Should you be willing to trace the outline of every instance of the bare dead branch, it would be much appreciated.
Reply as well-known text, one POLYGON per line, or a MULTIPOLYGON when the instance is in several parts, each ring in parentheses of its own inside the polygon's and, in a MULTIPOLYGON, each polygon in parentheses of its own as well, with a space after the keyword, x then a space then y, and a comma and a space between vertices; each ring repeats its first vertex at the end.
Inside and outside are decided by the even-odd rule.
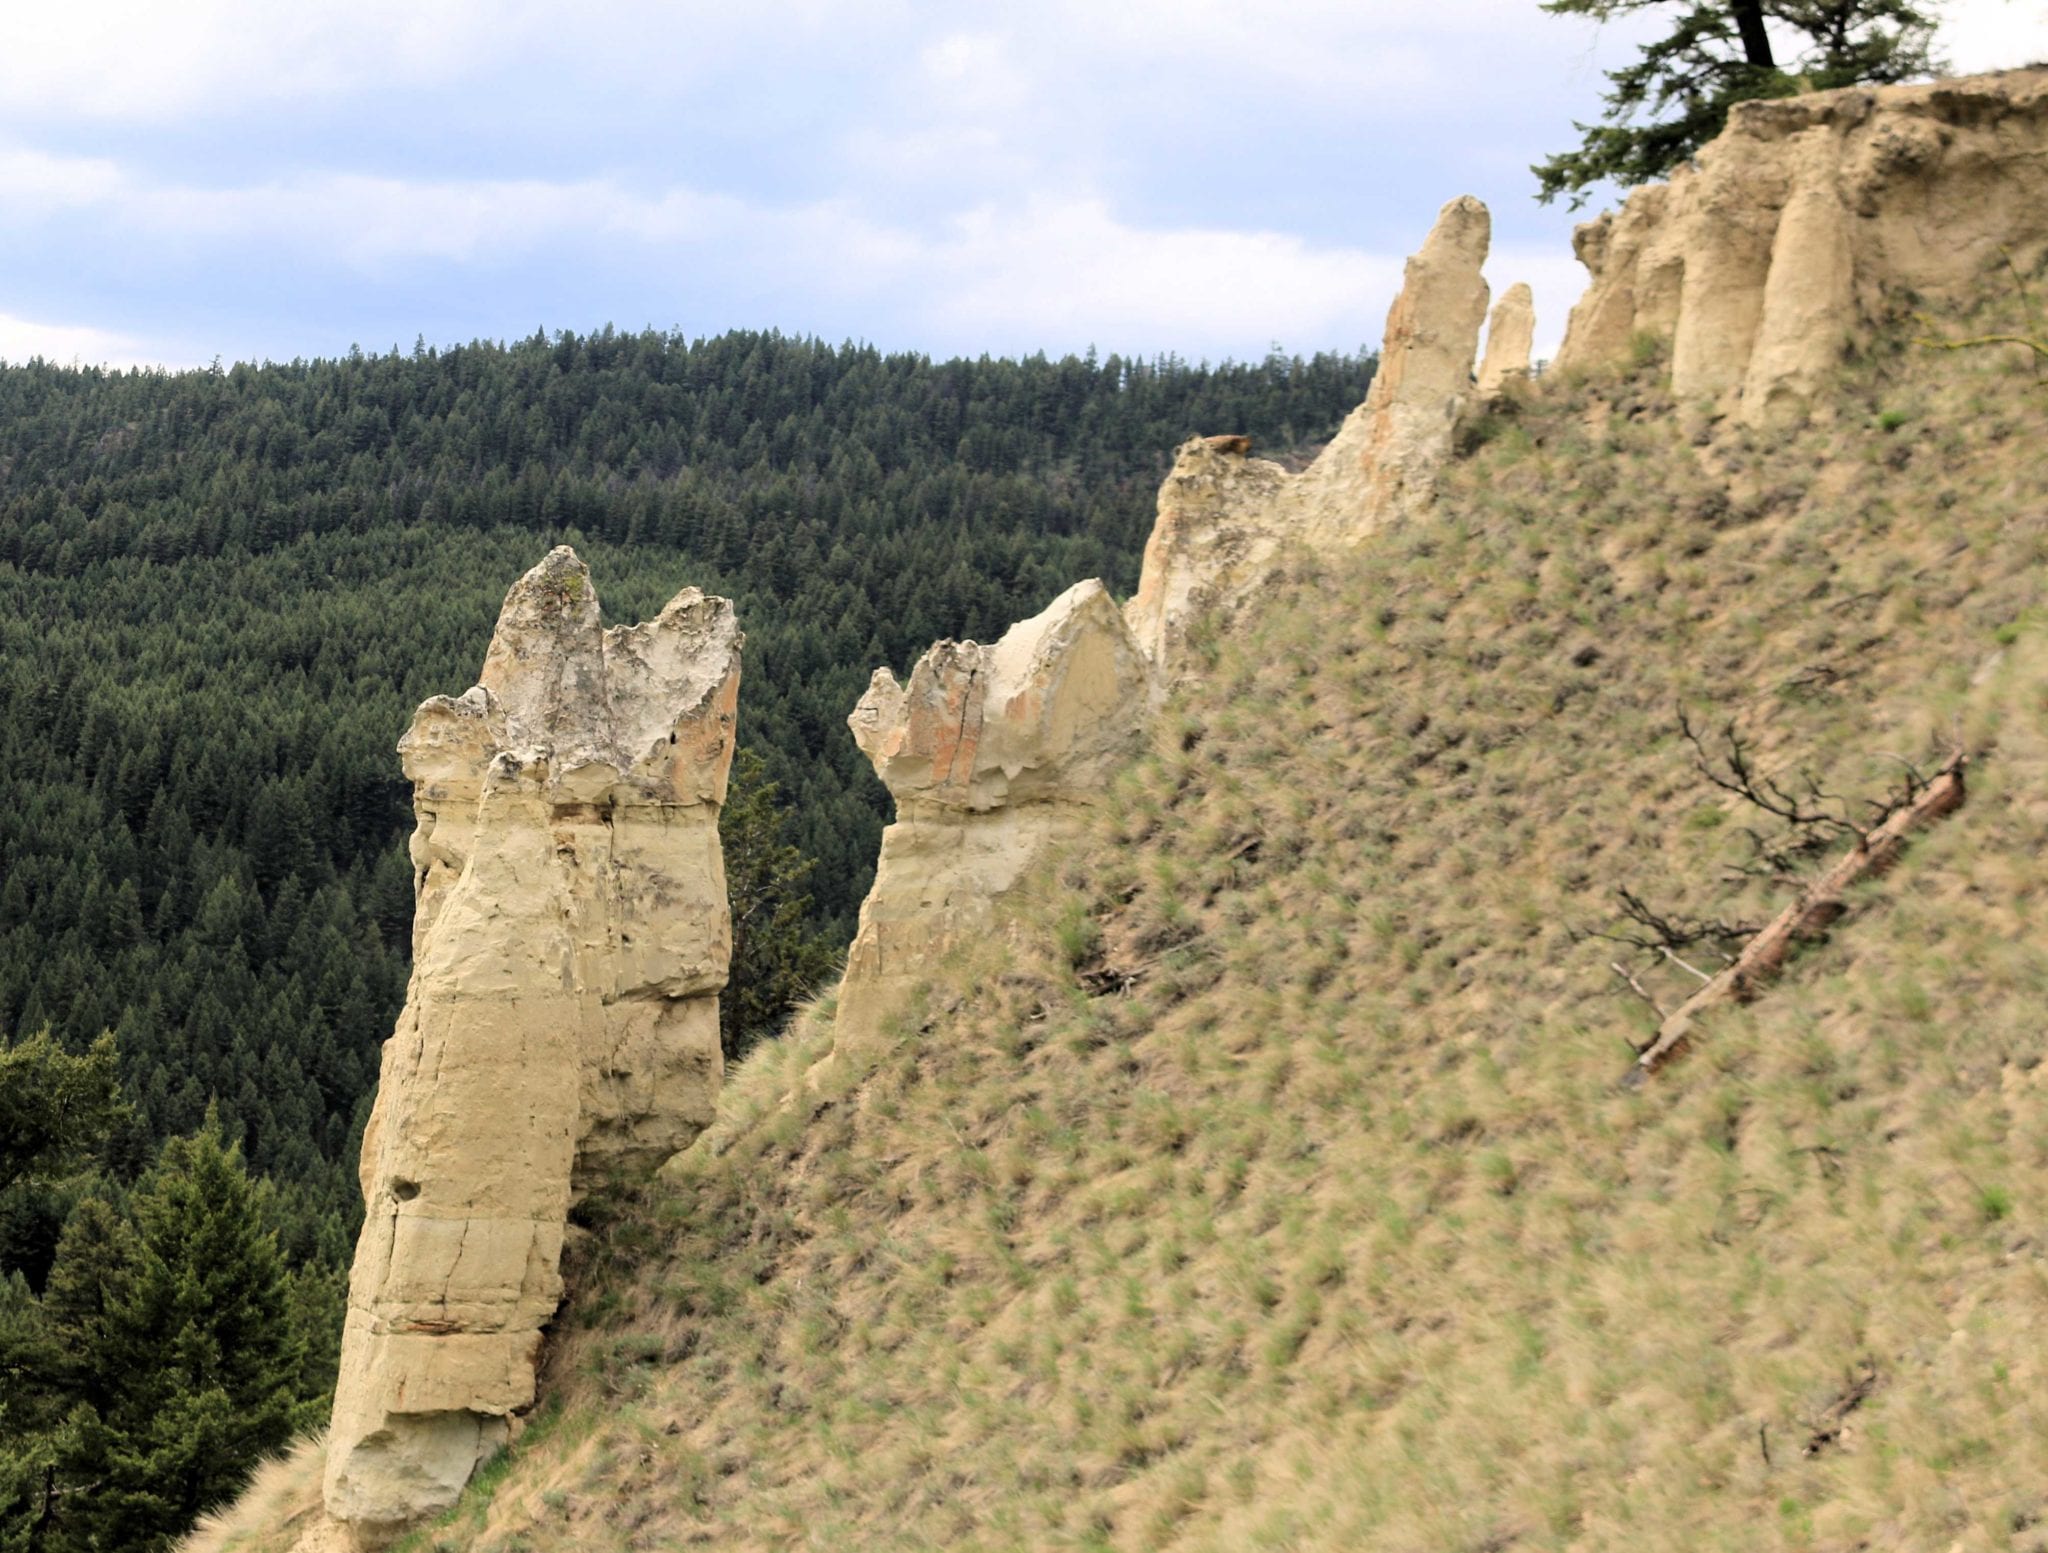
POLYGON ((1944 339, 1928 336, 1916 337, 1912 343, 1921 347, 1945 351, 1955 351, 2009 344, 2024 347, 2033 353, 2037 372, 2041 361, 2048 360, 2048 343, 2025 336, 2013 334, 1990 334, 1957 339, 1944 339))
MULTIPOLYGON (((2009 250, 2001 246, 2001 253, 2031 325, 2039 337, 2007 333, 1997 333, 1961 339, 1948 339, 1932 335, 1916 338, 1913 343, 1922 347, 1945 351, 1955 351, 2009 344, 2028 349, 2037 384, 2041 379, 2043 364, 2048 361, 2048 328, 2044 328, 2040 311, 2025 278, 2009 250)), ((1915 313, 1915 320, 1924 328, 1932 331, 1939 327, 1926 313, 1915 313)))
POLYGON ((1847 1417, 1861 1406, 1877 1389, 1881 1376, 1874 1360, 1864 1358, 1857 1368, 1846 1375, 1843 1387, 1817 1417, 1810 1421, 1810 1432, 1801 1452, 1802 1456, 1812 1457, 1839 1440, 1847 1417))
POLYGON ((1652 935, 1638 947, 1665 950, 1683 949, 1699 944, 1713 944, 1745 940, 1759 930, 1760 924, 1666 915, 1656 911, 1631 890, 1623 888, 1616 892, 1623 915, 1652 935))
POLYGON ((1712 976, 1708 973, 1701 971, 1680 957, 1667 946, 1659 945, 1660 952, 1668 959, 1703 982, 1712 981, 1712 976))
POLYGON ((1693 748, 1696 768, 1710 784, 1743 799, 1754 807, 1796 828, 1821 828, 1836 833, 1862 834, 1861 830, 1842 815, 1830 812, 1824 805, 1841 801, 1834 795, 1825 793, 1810 773, 1802 776, 1807 795, 1804 802, 1776 780, 1759 773, 1733 721, 1725 723, 1720 736, 1727 749, 1717 758, 1681 706, 1678 713, 1680 731, 1693 748))
MULTIPOLYGON (((1661 1021, 1666 1018, 1659 1004, 1643 986, 1638 978, 1622 966, 1618 961, 1610 962, 1611 970, 1648 1005, 1661 1021)), ((1643 1049, 1630 1045, 1640 1055, 1643 1049)))
POLYGON ((1966 752, 1958 746, 1912 802, 1896 808, 1870 832, 1856 832, 1855 842, 1830 868, 1813 880, 1781 914, 1748 941, 1736 961, 1699 988, 1661 1027, 1657 1036, 1640 1054, 1625 1082, 1635 1084, 1690 1047, 1700 1015, 1721 1003, 1747 1001, 1778 974, 1798 943, 1816 939, 1847 910, 1845 894, 1858 880, 1883 874, 1897 861, 1908 835, 1947 816, 1965 801, 1966 752))

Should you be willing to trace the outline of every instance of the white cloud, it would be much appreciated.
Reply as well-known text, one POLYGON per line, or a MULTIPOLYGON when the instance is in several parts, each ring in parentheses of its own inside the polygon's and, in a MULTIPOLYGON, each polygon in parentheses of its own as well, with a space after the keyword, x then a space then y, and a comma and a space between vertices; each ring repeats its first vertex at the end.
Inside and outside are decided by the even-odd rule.
POLYGON ((159 365, 163 357, 131 337, 93 327, 43 323, 0 312, 0 361, 22 363, 38 356, 63 365, 77 364, 122 367, 159 365))
MULTIPOLYGON (((254 106, 337 98, 387 86, 419 88, 477 78, 507 63, 544 63, 566 80, 573 65, 602 88, 704 79, 740 50, 768 58, 796 41, 845 40, 868 28, 904 26, 906 7, 894 0, 754 0, 741 4, 683 4, 657 0, 438 0, 18 0, 0 24, 0 111, 17 118, 60 113, 107 120, 149 122, 241 115, 254 106)), ((545 100, 507 104, 519 112, 551 112, 556 104, 545 100)))
MULTIPOLYGON (((709 326, 783 322, 968 351, 1100 344, 1214 353, 1376 340, 1401 264, 1441 199, 1469 187, 1496 205, 1496 284, 1527 278, 1537 292, 1539 354, 1552 352, 1583 279, 1564 239, 1569 217, 1528 207, 1526 164, 1569 139, 1569 118, 1594 112, 1599 69, 1627 56, 1642 29, 1548 17, 1530 0, 1046 0, 1029 8, 999 0, 755 0, 744 6, 640 0, 195 0, 21 0, 0 25, 0 116, 19 138, 0 137, 0 206, 23 254, 86 236, 137 274, 217 272, 220 294, 253 269, 282 279, 269 295, 291 297, 293 272, 384 281, 475 275, 476 316, 530 319, 535 290, 627 316, 673 317, 687 304, 709 326), (345 103, 392 87, 422 109, 422 129, 386 115, 366 140, 265 152, 264 127, 303 103, 345 103), (141 146, 160 124, 210 117, 249 136, 248 172, 153 175, 187 140, 141 146), (495 150, 499 126, 575 114, 590 144, 619 124, 616 164, 578 148, 537 170, 495 150), (665 141, 656 124, 714 118, 725 103, 764 137, 762 157, 703 157, 690 128, 665 141), (88 125, 94 146, 137 147, 130 162, 29 148, 28 124, 88 125), (1223 160, 1224 191, 1186 162, 1189 147, 1223 160), (531 286, 536 272, 598 276, 583 290, 531 286), (489 275, 538 258, 499 296, 489 275), (534 70, 560 82, 557 95, 531 91, 534 70), (1300 164, 1327 186, 1301 187, 1300 164)), ((1947 0, 1945 44, 1972 69, 2048 54, 2048 0, 1947 0)), ((412 329, 437 332, 424 283, 386 292, 412 329)), ((264 327, 289 340, 290 317, 264 327)))
POLYGON ((1039 198, 1017 207, 986 206, 955 219, 946 234, 920 245, 909 268, 929 300, 928 317, 948 338, 965 342, 980 338, 1074 348, 1093 340, 1107 347, 1131 341, 1173 345, 1185 353, 1260 354, 1272 339, 1357 341, 1376 335, 1400 275, 1399 258, 1343 248, 1319 248, 1287 233, 1194 228, 1148 229, 1127 224, 1099 198, 1039 198))
POLYGON ((260 103, 328 95, 380 78, 414 82, 447 74, 492 51, 492 36, 523 33, 535 8, 525 4, 493 7, 478 0, 237 0, 75 0, 69 3, 11 6, 0 64, 0 97, 13 113, 67 112, 118 119, 152 119, 215 111, 234 113, 260 103), (505 12, 502 30, 487 26, 493 10, 505 12))
POLYGON ((258 242, 314 262, 340 262, 368 275, 407 264, 456 265, 559 248, 566 254, 625 244, 673 260, 679 272, 709 264, 767 279, 788 293, 884 303, 967 349, 997 339, 1012 347, 1135 340, 1189 350, 1258 351, 1271 339, 1356 341, 1377 333, 1378 319, 1398 282, 1399 257, 1312 244, 1287 233, 1196 227, 1148 228, 1119 218, 1105 198, 1085 192, 986 202, 923 228, 878 219, 853 200, 759 203, 677 186, 640 192, 612 180, 408 180, 333 173, 223 189, 151 186, 105 163, 0 153, 0 200, 19 207, 35 198, 98 209, 107 226, 167 248, 258 242))
POLYGON ((105 159, 58 156, 27 148, 0 146, 0 200, 4 200, 17 220, 54 208, 79 207, 102 203, 117 195, 124 181, 116 163, 105 159))
POLYGON ((1941 43, 1958 73, 1973 73, 2048 61, 2048 5, 2039 0, 1949 0, 1942 8, 1941 43))
POLYGON ((1030 96, 1032 84, 1012 54, 1009 38, 997 33, 952 33, 925 46, 918 55, 924 79, 944 106, 978 115, 1017 111, 1030 96))

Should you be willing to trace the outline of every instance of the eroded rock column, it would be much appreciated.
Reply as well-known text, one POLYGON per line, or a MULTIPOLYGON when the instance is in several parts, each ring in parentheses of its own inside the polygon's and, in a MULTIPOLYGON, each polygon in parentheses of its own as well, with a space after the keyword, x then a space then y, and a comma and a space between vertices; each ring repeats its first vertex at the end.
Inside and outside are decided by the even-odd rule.
POLYGON ((1377 369, 1365 400, 1301 480, 1301 528, 1311 540, 1352 541, 1395 520, 1420 515, 1433 501, 1437 474, 1450 456, 1455 423, 1473 391, 1473 367, 1490 294, 1482 272, 1490 244, 1490 215, 1482 201, 1462 195, 1443 206, 1422 247, 1407 261, 1403 286, 1390 310, 1377 369))
MULTIPOLYGON (((1325 550, 1355 544, 1388 524, 1422 516, 1433 503, 1438 473, 1451 456, 1455 424, 1474 394, 1473 367, 1489 294, 1482 272, 1490 240, 1490 216, 1480 201, 1465 195, 1443 206, 1422 248, 1408 261, 1403 288, 1391 307, 1376 373, 1366 397, 1307 471, 1292 477, 1277 464, 1247 456, 1239 438, 1197 438, 1183 445, 1160 492, 1157 521, 1147 546, 1139 588, 1125 615, 1164 687, 1185 671, 1190 630, 1217 628, 1267 577, 1290 541, 1325 550)), ((1505 373, 1512 315, 1501 333, 1505 373)))
POLYGON ((1530 375, 1535 323, 1532 289, 1525 283, 1517 283, 1509 287, 1494 308, 1488 323, 1484 354, 1477 378, 1477 391, 1482 401, 1490 402, 1499 399, 1511 383, 1525 381, 1530 375))
POLYGON ((987 931, 1000 903, 1054 842, 1075 832, 1119 769, 1144 746, 1149 674, 1144 656, 1103 584, 1089 580, 1070 589, 1041 614, 1014 626, 994 646, 941 641, 918 662, 906 686, 881 668, 848 721, 855 738, 895 800, 897 820, 885 830, 874 885, 864 903, 839 996, 835 1028, 835 1055, 870 1052, 920 981, 965 937, 987 931))
POLYGON ((1556 361, 1559 367, 1595 367, 1623 359, 1639 334, 1671 342, 1673 390, 1685 398, 1714 401, 1752 425, 1799 414, 1840 360, 1886 314, 1931 298, 1970 298, 2008 261, 2027 274, 2048 249, 2048 71, 2037 67, 1962 79, 1882 88, 1859 87, 1735 105, 1723 133, 1666 183, 1634 191, 1620 210, 1579 228, 1574 248, 1591 275, 1556 361))
POLYGON ((416 955, 406 1005, 388 1044, 360 1165, 367 1212, 353 1267, 325 1482, 326 1506, 365 1546, 376 1546, 453 1502, 477 1463, 508 1437, 510 1417, 533 1403, 539 1336, 560 1298, 559 1261, 567 1212, 575 1192, 606 1169, 655 1164, 686 1145, 710 1120, 721 1073, 717 1004, 731 950, 717 823, 732 751, 741 641, 730 603, 687 589, 645 625, 604 630, 587 569, 566 546, 553 552, 509 591, 476 688, 423 703, 398 748, 415 787, 416 955))
POLYGON ((1157 515, 1144 552, 1139 589, 1125 605, 1125 618, 1140 647, 1154 663, 1177 668, 1185 654, 1189 630, 1228 606, 1241 582, 1264 574, 1288 533, 1279 507, 1291 480, 1281 465, 1236 451, 1225 439, 1198 437, 1183 443, 1157 497, 1157 515))

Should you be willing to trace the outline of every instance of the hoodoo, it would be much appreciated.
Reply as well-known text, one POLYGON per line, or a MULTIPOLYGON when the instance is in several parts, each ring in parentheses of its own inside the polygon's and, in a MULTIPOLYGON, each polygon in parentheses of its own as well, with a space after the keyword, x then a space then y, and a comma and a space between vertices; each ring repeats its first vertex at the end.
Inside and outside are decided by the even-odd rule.
POLYGON ((564 546, 519 580, 508 593, 476 688, 423 703, 398 748, 415 789, 415 962, 406 1004, 388 1044, 360 1164, 367 1213, 354 1261, 325 1480, 327 1509, 369 1547, 453 1502, 478 1462, 508 1436, 511 1416, 533 1403, 539 1335, 560 1299, 559 1259, 571 1197, 604 1170, 656 1163, 688 1144, 710 1119, 721 1073, 717 1001, 728 970, 730 926, 717 826, 732 751, 742 638, 730 603, 687 588, 647 624, 604 630, 586 566, 564 546))
POLYGON ((1639 333, 1670 341, 1673 390, 1683 398, 1718 400, 1751 424, 1800 413, 1827 375, 1878 320, 1915 297, 1962 297, 1978 290, 1989 272, 2010 262, 2026 274, 2048 244, 2048 70, 2037 68, 1905 87, 1846 89, 1734 106, 1725 130, 1669 182, 1637 190, 1622 207, 1578 228, 1573 244, 1592 281, 1574 311, 1556 364, 1587 368, 1619 360, 1639 333))
POLYGON ((1421 515, 1433 503, 1437 476, 1450 457, 1455 423, 1473 393, 1473 367, 1490 294, 1482 272, 1490 246, 1490 215, 1483 202, 1462 195, 1443 206, 1421 249, 1406 262, 1403 287, 1390 308, 1377 368, 1366 398, 1300 481, 1301 527, 1311 541, 1350 543, 1399 519, 1421 515))
POLYGON ((885 831, 874 884, 862 908, 835 1015, 835 1053, 869 1044, 946 951, 992 923, 997 904, 1054 841, 1074 831, 1115 772, 1143 746, 1149 675, 1143 655, 1102 582, 1077 583, 1040 614, 1014 626, 995 645, 942 641, 925 654, 903 686, 883 667, 847 722, 895 801, 897 818, 885 831))
POLYGON ((1188 628, 1200 617, 1223 617, 1254 590, 1288 541, 1325 549, 1351 545, 1397 520, 1420 516, 1433 502, 1437 474, 1450 457, 1456 422, 1475 392, 1472 371, 1489 294, 1482 272, 1490 241, 1490 214, 1479 200, 1464 195, 1444 205, 1421 249, 1407 261, 1403 287, 1390 309, 1377 369, 1367 396, 1308 470, 1291 478, 1278 463, 1224 453, 1207 437, 1183 443, 1160 492, 1157 518, 1145 552, 1139 589, 1126 607, 1127 622, 1166 684, 1182 674, 1188 628))
POLYGON ((1530 373, 1535 320, 1532 290, 1526 283, 1517 283, 1509 287, 1494 308, 1488 324, 1485 349, 1476 384, 1481 400, 1491 402, 1499 399, 1509 383, 1526 380, 1530 373))

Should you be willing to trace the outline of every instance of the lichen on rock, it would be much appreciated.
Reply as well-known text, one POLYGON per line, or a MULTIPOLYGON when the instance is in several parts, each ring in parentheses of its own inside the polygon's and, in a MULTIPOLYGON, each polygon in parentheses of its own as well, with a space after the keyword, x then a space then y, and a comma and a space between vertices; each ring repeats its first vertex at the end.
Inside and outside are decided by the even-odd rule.
POLYGON ((686 588, 650 623, 605 630, 586 566, 564 546, 519 580, 508 593, 476 688, 424 702, 398 748, 415 789, 415 963, 405 1006, 387 1047, 360 1163, 367 1214, 354 1261, 325 1482, 328 1510, 371 1546, 453 1502, 476 1465, 508 1436, 510 1418, 533 1402, 539 1336, 561 1296, 560 1255, 571 1198, 607 1170, 654 1165, 688 1144, 710 1119, 721 1074, 717 998, 726 978, 731 932, 716 824, 732 752, 742 639, 730 603, 686 588))

